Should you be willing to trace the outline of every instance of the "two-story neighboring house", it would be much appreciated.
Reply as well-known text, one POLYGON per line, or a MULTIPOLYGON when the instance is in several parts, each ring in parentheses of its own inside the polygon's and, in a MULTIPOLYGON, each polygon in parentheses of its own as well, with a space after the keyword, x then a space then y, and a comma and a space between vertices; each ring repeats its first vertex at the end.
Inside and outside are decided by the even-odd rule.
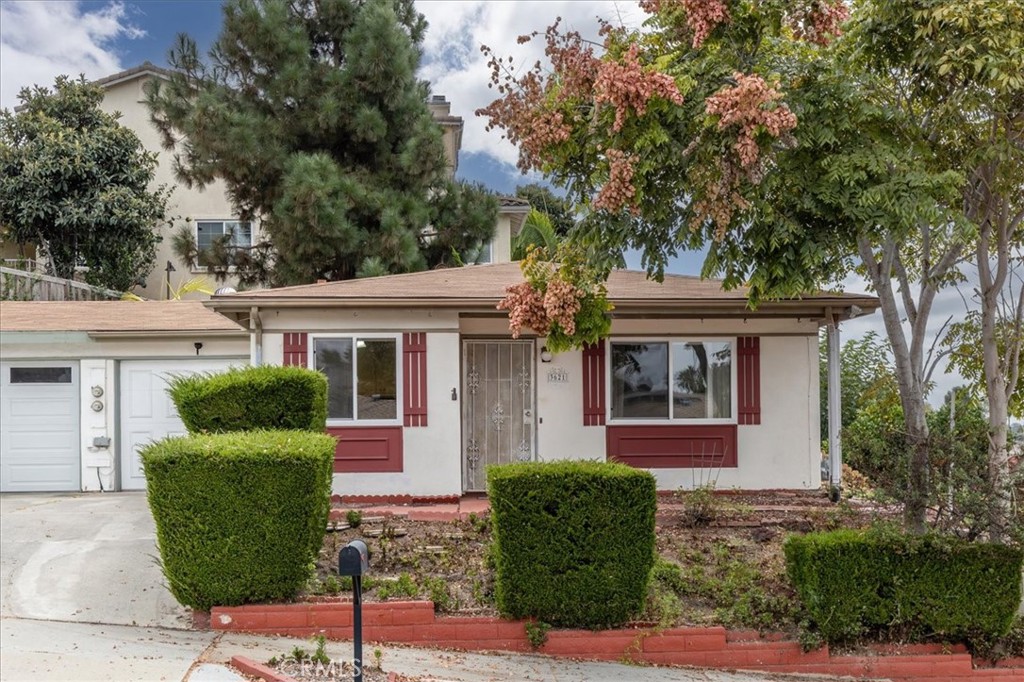
MULTIPOLYGON (((243 221, 229 199, 223 182, 219 180, 202 189, 185 187, 174 175, 172 152, 165 150, 145 102, 145 84, 154 79, 166 79, 170 76, 167 70, 147 62, 141 65, 94 81, 106 91, 101 107, 107 112, 121 112, 121 124, 133 130, 147 150, 158 153, 158 163, 153 184, 173 187, 167 211, 173 222, 161 226, 161 240, 158 245, 156 263, 144 285, 134 292, 149 300, 167 297, 169 270, 171 285, 176 288, 192 277, 207 274, 204 267, 189 273, 173 253, 171 235, 184 225, 193 232, 200 250, 207 248, 218 238, 229 235, 232 243, 240 247, 249 247, 258 242, 261 236, 259 221, 243 221)), ((502 197, 494 242, 484 249, 484 262, 507 262, 510 258, 510 239, 521 225, 529 209, 528 202, 512 197, 502 197)), ((442 95, 433 95, 426 103, 442 128, 444 146, 449 163, 449 172, 453 177, 457 169, 464 124, 462 117, 451 114, 451 103, 442 95)), ((15 258, 20 254, 15 244, 3 244, 3 258, 15 258)), ((230 277, 223 285, 236 286, 230 277)), ((205 297, 194 293, 193 298, 205 297)))

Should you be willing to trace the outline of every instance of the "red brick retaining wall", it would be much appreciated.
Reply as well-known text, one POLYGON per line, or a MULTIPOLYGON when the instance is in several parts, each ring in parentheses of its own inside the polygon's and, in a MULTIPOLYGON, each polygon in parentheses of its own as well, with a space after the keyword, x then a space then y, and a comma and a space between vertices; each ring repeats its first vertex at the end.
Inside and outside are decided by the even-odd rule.
MULTIPOLYGON (((728 631, 721 627, 664 629, 640 628, 599 631, 577 630, 551 630, 540 653, 584 659, 782 672, 827 674, 889 679, 909 682, 916 680, 971 680, 977 682, 1004 682, 1024 680, 1024 659, 1005 660, 995 667, 977 667, 961 645, 946 651, 941 645, 909 645, 896 650, 879 646, 873 655, 832 656, 827 647, 804 653, 799 643, 761 636, 752 631, 728 631)), ((435 617, 433 603, 420 601, 363 604, 364 639, 368 640, 467 650, 531 651, 523 622, 486 617, 435 617)), ((352 606, 350 602, 317 602, 307 603, 214 608, 211 613, 211 628, 218 630, 307 637, 322 633, 335 640, 352 638, 352 606)))

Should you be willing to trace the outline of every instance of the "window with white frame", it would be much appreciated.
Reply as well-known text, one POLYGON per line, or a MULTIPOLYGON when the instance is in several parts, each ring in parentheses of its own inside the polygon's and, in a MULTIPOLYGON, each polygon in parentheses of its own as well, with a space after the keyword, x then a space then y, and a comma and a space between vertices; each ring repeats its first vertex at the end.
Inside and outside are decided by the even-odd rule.
POLYGON ((246 221, 218 220, 198 220, 196 224, 196 242, 198 250, 199 265, 207 265, 206 258, 218 240, 224 240, 225 245, 230 248, 247 248, 252 246, 253 242, 252 226, 250 222, 246 221))
POLYGON ((610 346, 611 356, 611 389, 610 416, 612 420, 697 421, 733 422, 735 412, 733 406, 734 386, 733 358, 734 340, 691 341, 675 340, 612 342, 610 346))
POLYGON ((328 420, 336 422, 348 421, 371 422, 393 422, 398 419, 398 336, 353 335, 349 336, 322 336, 312 338, 314 367, 326 375, 328 382, 328 420))

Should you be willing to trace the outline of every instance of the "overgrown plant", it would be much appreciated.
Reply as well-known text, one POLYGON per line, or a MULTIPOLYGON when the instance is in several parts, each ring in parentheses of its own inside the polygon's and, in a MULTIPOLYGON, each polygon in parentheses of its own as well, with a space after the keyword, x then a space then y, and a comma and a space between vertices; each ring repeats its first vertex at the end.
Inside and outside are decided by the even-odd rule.
POLYGON ((497 306, 499 310, 507 310, 509 314, 509 327, 513 338, 518 338, 524 327, 528 327, 541 336, 546 337, 546 345, 553 354, 596 344, 608 335, 611 325, 609 314, 612 306, 607 299, 606 289, 598 272, 588 264, 578 251, 563 246, 550 253, 547 249, 529 246, 520 265, 525 281, 506 288, 506 296, 497 306))
POLYGON ((548 641, 548 633, 551 629, 551 625, 542 621, 526 621, 525 626, 526 636, 532 648, 536 650, 541 648, 548 641))

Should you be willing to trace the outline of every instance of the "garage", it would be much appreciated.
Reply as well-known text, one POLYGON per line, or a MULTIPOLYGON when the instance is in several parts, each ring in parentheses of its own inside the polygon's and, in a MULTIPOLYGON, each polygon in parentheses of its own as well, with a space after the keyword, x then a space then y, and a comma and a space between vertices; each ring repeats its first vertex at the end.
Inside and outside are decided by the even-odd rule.
POLYGON ((248 330, 196 301, 0 301, 0 460, 0 490, 33 492, 141 490, 145 488, 137 450, 145 443, 185 431, 166 392, 168 375, 222 370, 249 362, 250 344, 248 330))
POLYGON ((0 492, 80 491, 79 366, 75 361, 0 363, 0 492))
POLYGON ((144 445, 168 436, 184 435, 185 429, 166 390, 169 378, 176 375, 188 375, 200 372, 218 371, 246 363, 244 359, 231 360, 190 358, 186 360, 165 361, 124 361, 120 362, 121 468, 121 490, 136 490, 145 488, 145 481, 138 452, 144 445))

